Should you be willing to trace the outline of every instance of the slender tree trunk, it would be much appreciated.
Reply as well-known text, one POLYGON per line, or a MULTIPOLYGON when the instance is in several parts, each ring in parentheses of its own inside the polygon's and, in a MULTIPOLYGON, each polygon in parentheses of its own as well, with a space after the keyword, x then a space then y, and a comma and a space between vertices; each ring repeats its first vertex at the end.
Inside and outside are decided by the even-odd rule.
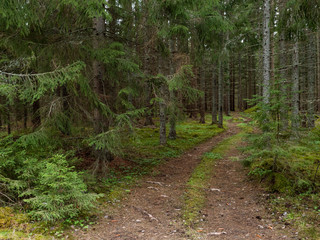
POLYGON ((298 134, 299 124, 299 44, 297 39, 295 40, 293 51, 293 58, 292 83, 292 121, 291 119, 292 125, 292 129, 295 134, 294 138, 295 136, 296 138, 298 134))
POLYGON ((214 69, 213 68, 212 75, 212 124, 216 124, 218 123, 217 118, 217 88, 216 73, 215 75, 216 70, 214 69))
POLYGON ((243 110, 243 106, 242 89, 242 63, 241 54, 239 54, 238 64, 239 68, 238 75, 238 108, 241 112, 243 110))
MULTIPOLYGON (((24 129, 27 129, 28 115, 28 109, 26 105, 23 106, 23 112, 24 110, 23 115, 23 125, 24 129)), ((1 128, 1 124, 0 122, 0 126, 1 128)))
POLYGON ((223 128, 223 94, 224 91, 223 86, 223 67, 221 59, 219 59, 219 67, 218 88, 218 101, 219 119, 218 124, 219 128, 223 128))
MULTIPOLYGON (((159 103, 159 117, 160 117, 159 121, 160 121, 159 131, 160 137, 159 135, 161 145, 166 145, 167 141, 166 130, 166 110, 167 112, 166 97, 167 87, 165 83, 162 83, 160 87, 160 97, 161 99, 159 103)), ((164 58, 161 53, 159 53, 158 58, 158 69, 160 74, 166 75, 166 62, 164 58)))
POLYGON ((317 90, 318 94, 317 99, 318 105, 317 103, 318 107, 318 112, 320 112, 320 27, 317 32, 317 78, 318 88, 317 90))
MULTIPOLYGON (((148 76, 157 74, 156 68, 157 64, 155 58, 156 60, 156 54, 154 51, 155 47, 154 45, 154 41, 150 41, 150 40, 153 36, 154 32, 154 30, 150 25, 149 26, 147 21, 148 17, 148 0, 143 0, 143 18, 142 22, 144 25, 144 27, 141 27, 140 34, 143 36, 140 43, 145 45, 143 49, 144 56, 143 57, 143 65, 145 72, 146 75, 148 76)), ((151 99, 153 98, 152 87, 147 83, 145 89, 146 87, 146 92, 145 105, 147 109, 146 108, 145 115, 145 121, 144 125, 146 126, 150 125, 154 125, 154 123, 152 117, 152 112, 151 114, 152 108, 151 99)))
MULTIPOLYGON (((93 90, 97 95, 101 102, 102 85, 103 81, 103 76, 105 71, 104 66, 100 61, 94 59, 92 64, 93 78, 93 90)), ((98 17, 93 19, 93 47, 96 51, 99 49, 104 41, 105 21, 102 17, 98 17)), ((112 154, 106 149, 102 149, 100 150, 94 149, 93 152, 96 158, 96 161, 93 168, 93 172, 96 173, 101 169, 104 173, 106 171, 108 163, 113 160, 112 154)), ((109 130, 109 122, 107 118, 101 114, 100 110, 96 107, 93 111, 93 124, 94 132, 96 135, 100 134, 109 130)))
POLYGON ((264 104, 269 104, 270 92, 270 40, 270 0, 264 0, 264 14, 263 23, 264 21, 263 28, 263 100, 264 104))
POLYGON ((279 57, 280 69, 280 78, 281 80, 280 85, 281 97, 285 99, 284 100, 280 107, 280 117, 282 125, 282 130, 285 131, 288 129, 289 122, 288 119, 288 108, 286 102, 287 104, 287 89, 288 85, 286 72, 286 64, 287 66, 286 57, 287 59, 286 52, 286 46, 284 33, 281 33, 280 42, 280 53, 279 57))
POLYGON ((34 102, 32 106, 32 122, 33 128, 34 130, 40 126, 41 125, 41 121, 40 106, 40 100, 38 100, 34 102))
MULTIPOLYGON (((203 90, 203 95, 200 100, 200 119, 199 123, 204 124, 205 124, 205 94, 206 90, 205 85, 205 70, 203 66, 200 69, 200 87, 202 92, 203 90)), ((205 62, 201 63, 204 64, 204 63, 205 62)))
POLYGON ((162 99, 159 104, 159 108, 160 122, 160 127, 159 131, 160 135, 160 144, 162 145, 166 145, 167 141, 166 136, 166 106, 164 98, 165 98, 166 92, 165 86, 166 85, 162 84, 161 89, 161 95, 162 99))
POLYGON ((11 107, 10 106, 6 107, 8 108, 7 117, 7 132, 9 136, 11 133, 11 107))
POLYGON ((315 99, 314 89, 315 91, 315 72, 316 66, 315 62, 316 56, 315 57, 316 47, 315 40, 316 40, 313 34, 312 33, 309 37, 309 44, 308 49, 309 49, 307 57, 308 57, 308 99, 307 120, 307 127, 312 128, 315 126, 314 110, 315 106, 314 103, 315 99))
MULTIPOLYGON (((229 57, 229 53, 227 53, 227 59, 225 63, 225 71, 226 75, 225 84, 226 89, 225 90, 226 97, 225 98, 225 112, 227 116, 230 116, 230 74, 229 57)), ((226 38, 229 39, 229 38, 230 37, 226 38)))
MULTIPOLYGON (((173 91, 175 90, 170 90, 169 94, 170 96, 170 100, 171 108, 170 112, 169 121, 170 127, 169 134, 168 138, 172 140, 176 139, 177 134, 176 131, 177 111, 177 104, 176 93, 173 91)), ((170 71, 170 75, 174 75, 176 71, 176 66, 174 60, 174 54, 176 50, 176 46, 174 41, 171 38, 170 43, 170 50, 171 54, 170 59, 170 65, 169 67, 170 71)))

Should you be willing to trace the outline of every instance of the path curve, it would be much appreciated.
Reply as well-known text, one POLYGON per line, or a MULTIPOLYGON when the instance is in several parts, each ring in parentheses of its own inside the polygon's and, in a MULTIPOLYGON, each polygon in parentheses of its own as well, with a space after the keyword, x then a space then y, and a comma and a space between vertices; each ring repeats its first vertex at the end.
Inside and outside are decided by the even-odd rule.
POLYGON ((127 198, 122 201, 121 206, 112 210, 112 214, 106 216, 100 220, 98 224, 88 231, 79 231, 75 233, 75 239, 97 240, 132 240, 137 239, 142 240, 183 239, 187 239, 180 215, 183 201, 182 197, 185 189, 185 185, 193 170, 201 160, 201 156, 206 152, 210 151, 213 147, 226 138, 239 132, 235 123, 231 123, 226 131, 201 144, 177 158, 172 159, 157 168, 157 175, 144 177, 140 182, 137 187, 133 188, 127 198))

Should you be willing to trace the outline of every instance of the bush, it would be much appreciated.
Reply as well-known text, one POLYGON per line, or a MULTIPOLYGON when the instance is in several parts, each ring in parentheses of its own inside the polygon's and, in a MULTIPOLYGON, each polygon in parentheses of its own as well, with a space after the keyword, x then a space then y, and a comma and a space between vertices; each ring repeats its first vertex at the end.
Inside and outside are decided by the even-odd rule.
POLYGON ((26 203, 26 209, 29 210, 29 214, 32 218, 37 220, 52 221, 71 217, 75 217, 93 208, 95 200, 100 196, 92 193, 87 193, 87 185, 83 182, 81 173, 76 172, 66 159, 67 153, 63 154, 54 154, 50 147, 42 146, 37 148, 24 145, 20 139, 16 140, 9 136, 0 141, 0 190, 2 193, 2 202, 9 201, 22 202, 26 203))
POLYGON ((73 171, 73 167, 68 167, 67 161, 63 155, 55 155, 47 162, 40 164, 40 170, 36 179, 35 180, 33 188, 22 193, 21 196, 31 197, 23 200, 28 203, 31 210, 29 214, 34 218, 38 220, 52 221, 69 217, 75 217, 83 212, 91 209, 95 206, 93 204, 99 195, 91 193, 87 193, 87 187, 82 180, 77 172, 73 171))

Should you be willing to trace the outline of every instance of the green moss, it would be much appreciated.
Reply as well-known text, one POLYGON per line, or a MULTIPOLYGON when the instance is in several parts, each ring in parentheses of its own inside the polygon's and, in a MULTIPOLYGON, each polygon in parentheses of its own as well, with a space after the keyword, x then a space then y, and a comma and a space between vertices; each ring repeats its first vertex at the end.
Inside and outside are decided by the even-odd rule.
POLYGON ((245 110, 244 113, 250 114, 255 112, 259 109, 257 105, 255 106, 245 110))
POLYGON ((29 220, 26 214, 16 212, 13 208, 7 207, 1 207, 0 210, 0 239, 10 239, 14 240, 25 239, 32 239, 30 238, 37 240, 47 239, 51 239, 52 237, 45 236, 39 233, 32 233, 33 230, 38 229, 39 232, 39 226, 34 225, 36 224, 29 223, 29 220))
MULTIPOLYGON (((225 130, 217 127, 216 125, 205 124, 201 124, 195 121, 188 120, 188 121, 179 123, 176 128, 177 134, 177 140, 172 140, 168 139, 167 145, 162 147, 159 143, 159 132, 157 128, 146 127, 142 128, 136 130, 136 137, 127 142, 128 153, 127 157, 139 164, 142 163, 142 164, 149 163, 144 160, 148 159, 157 160, 155 159, 161 160, 167 158, 176 157, 178 156, 187 150, 200 143, 217 135, 225 130)), ((166 128, 169 129, 169 126, 166 128)))
POLYGON ((1 207, 0 210, 0 225, 1 227, 6 228, 19 227, 20 225, 25 223, 28 222, 28 218, 27 215, 20 213, 15 213, 13 208, 8 207, 1 207))
POLYGON ((292 192, 292 185, 291 183, 283 174, 279 173, 274 173, 274 183, 272 187, 274 191, 277 191, 281 193, 288 192, 292 192))

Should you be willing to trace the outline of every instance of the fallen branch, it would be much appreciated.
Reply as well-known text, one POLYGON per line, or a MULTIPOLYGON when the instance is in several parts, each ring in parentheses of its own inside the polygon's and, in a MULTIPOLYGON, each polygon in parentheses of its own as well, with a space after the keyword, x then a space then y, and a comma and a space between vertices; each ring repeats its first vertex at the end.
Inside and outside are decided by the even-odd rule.
POLYGON ((151 221, 154 220, 157 222, 159 222, 159 220, 146 211, 136 207, 134 207, 135 209, 139 211, 143 214, 147 215, 150 219, 151 221))
POLYGON ((147 181, 147 183, 156 184, 162 186, 163 186, 163 183, 159 182, 147 181))

